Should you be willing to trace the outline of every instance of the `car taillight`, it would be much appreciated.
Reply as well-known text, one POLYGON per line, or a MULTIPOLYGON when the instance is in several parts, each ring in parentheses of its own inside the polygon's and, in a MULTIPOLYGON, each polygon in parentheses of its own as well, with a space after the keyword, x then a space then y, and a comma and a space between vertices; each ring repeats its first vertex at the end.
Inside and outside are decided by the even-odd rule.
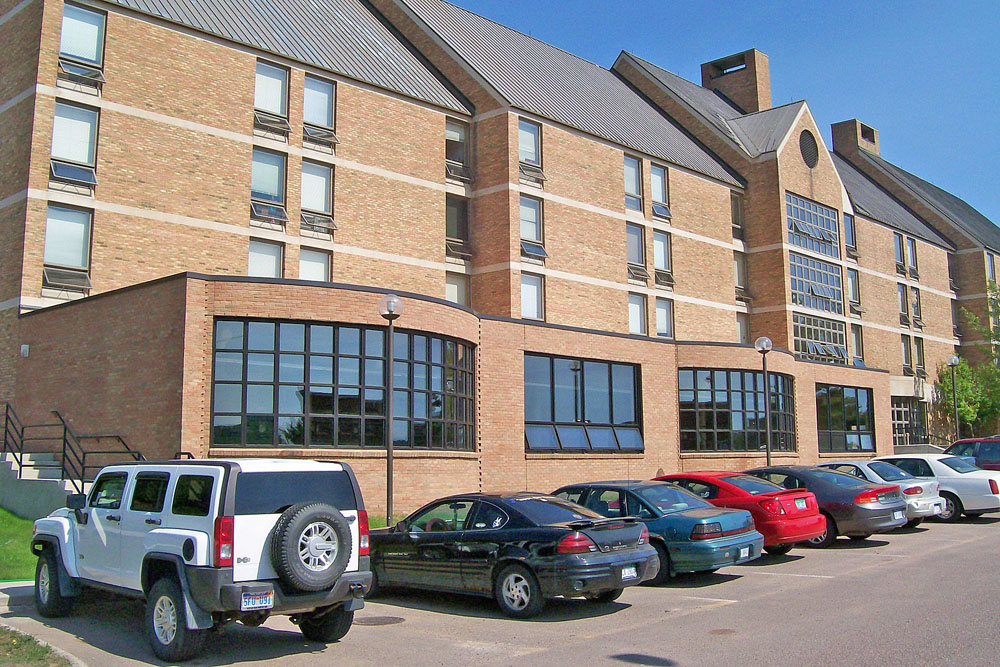
POLYGON ((992 495, 993 494, 1000 494, 1000 489, 998 489, 998 485, 995 479, 990 479, 989 482, 992 495))
POLYGON ((649 533, 647 527, 643 524, 640 536, 637 543, 640 546, 649 543, 649 533))
POLYGON ((701 540, 717 538, 722 536, 722 530, 721 523, 717 522, 711 522, 713 523, 700 524, 696 525, 692 530, 690 537, 693 540, 701 540))
POLYGON ((921 486, 908 487, 902 492, 906 495, 919 495, 923 490, 921 486))
POLYGON ((769 513, 776 515, 785 515, 786 513, 780 502, 776 499, 767 499, 761 501, 759 504, 762 508, 769 513))
POLYGON ((220 516, 215 519, 214 528, 214 567, 233 566, 234 517, 230 516, 220 516))
POLYGON ((595 552, 599 550, 596 544, 586 535, 580 532, 573 532, 560 540, 556 548, 556 552, 560 554, 573 554, 595 552))
POLYGON ((858 494, 854 500, 854 504, 859 505, 879 502, 878 496, 879 494, 879 490, 872 489, 870 490, 866 490, 858 494))
POLYGON ((366 511, 358 511, 359 537, 359 556, 365 556, 369 555, 370 534, 368 516, 366 511))

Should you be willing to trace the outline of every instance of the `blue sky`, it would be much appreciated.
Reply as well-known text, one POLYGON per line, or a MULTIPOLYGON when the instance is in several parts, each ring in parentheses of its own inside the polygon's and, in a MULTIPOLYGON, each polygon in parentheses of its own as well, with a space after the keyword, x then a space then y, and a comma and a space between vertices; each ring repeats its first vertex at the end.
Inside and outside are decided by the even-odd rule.
POLYGON ((616 2, 585 0, 451 0, 458 5, 608 68, 621 50, 628 50, 694 82, 700 82, 700 63, 755 47, 769 56, 773 105, 806 99, 830 147, 830 124, 855 117, 879 130, 881 154, 890 161, 963 198, 1000 225, 1000 51, 1000 3, 966 0, 951 2, 721 2, 627 0, 616 2))

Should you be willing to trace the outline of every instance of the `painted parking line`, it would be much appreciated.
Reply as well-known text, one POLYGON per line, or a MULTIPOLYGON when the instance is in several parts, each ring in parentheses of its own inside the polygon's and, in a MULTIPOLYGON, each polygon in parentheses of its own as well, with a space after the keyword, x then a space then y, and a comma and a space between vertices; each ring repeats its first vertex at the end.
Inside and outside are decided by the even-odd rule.
POLYGON ((726 599, 713 598, 692 596, 681 596, 682 598, 687 599, 701 601, 715 602, 719 603, 730 604, 739 602, 738 600, 726 599))
POLYGON ((833 579, 836 577, 832 575, 798 574, 796 573, 769 572, 748 571, 750 572, 741 572, 741 574, 748 575, 773 576, 788 577, 812 578, 823 579, 833 579))

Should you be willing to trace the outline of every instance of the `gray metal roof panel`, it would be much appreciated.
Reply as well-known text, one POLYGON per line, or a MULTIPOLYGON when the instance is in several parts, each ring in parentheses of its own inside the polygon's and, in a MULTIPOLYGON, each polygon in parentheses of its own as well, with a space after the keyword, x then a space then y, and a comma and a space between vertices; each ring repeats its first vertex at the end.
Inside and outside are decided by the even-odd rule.
POLYGON ((842 157, 834 152, 832 156, 834 164, 847 191, 856 213, 885 224, 900 231, 952 250, 956 247, 950 241, 935 230, 889 193, 842 157))
POLYGON ((478 15, 440 0, 402 0, 419 18, 502 96, 510 105, 734 185, 742 185, 730 169, 638 94, 634 89, 611 71, 478 15))
POLYGON ((359 0, 299 0, 284 2, 277 0, 108 0, 108 2, 242 44, 334 72, 350 78, 452 110, 468 113, 469 109, 359 0))
POLYGON ((729 120, 729 124, 739 133, 743 136, 745 143, 751 144, 756 150, 758 155, 776 150, 784 138, 790 130, 805 102, 800 101, 742 116, 729 120))
POLYGON ((957 226, 991 249, 1000 252, 1000 227, 960 198, 916 176, 872 153, 863 150, 859 153, 869 161, 902 185, 908 188, 957 226))

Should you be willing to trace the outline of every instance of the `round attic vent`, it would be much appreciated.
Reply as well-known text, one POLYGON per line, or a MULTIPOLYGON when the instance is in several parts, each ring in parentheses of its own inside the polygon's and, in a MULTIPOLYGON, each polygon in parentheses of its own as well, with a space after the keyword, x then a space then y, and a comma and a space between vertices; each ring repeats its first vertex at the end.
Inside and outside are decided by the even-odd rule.
POLYGON ((811 169, 817 165, 819 157, 818 145, 812 133, 808 130, 803 130, 800 135, 800 149, 802 157, 807 166, 811 169))

